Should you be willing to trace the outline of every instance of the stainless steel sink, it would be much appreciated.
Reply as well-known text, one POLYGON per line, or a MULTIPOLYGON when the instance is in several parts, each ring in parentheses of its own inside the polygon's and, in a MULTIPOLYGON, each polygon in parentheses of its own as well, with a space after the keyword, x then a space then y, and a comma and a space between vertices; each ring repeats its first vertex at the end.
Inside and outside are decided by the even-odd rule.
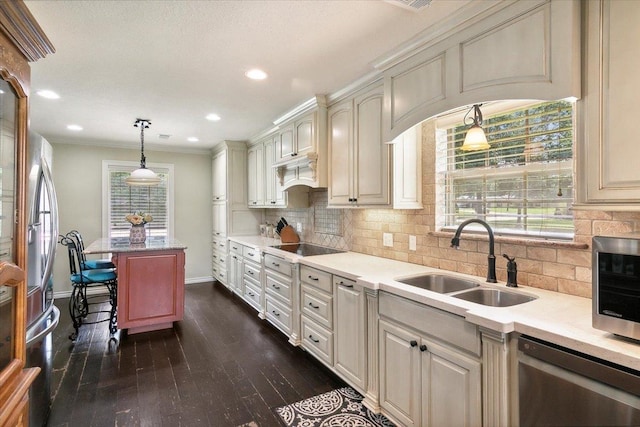
POLYGON ((483 305, 497 307, 507 307, 528 302, 536 299, 536 297, 531 296, 499 289, 487 288, 478 288, 452 295, 453 297, 483 305))
POLYGON ((418 287, 424 289, 445 294, 474 288, 479 286, 479 283, 473 281, 460 278, 454 276, 439 274, 427 274, 425 275, 418 276, 402 279, 396 279, 398 282, 418 287))

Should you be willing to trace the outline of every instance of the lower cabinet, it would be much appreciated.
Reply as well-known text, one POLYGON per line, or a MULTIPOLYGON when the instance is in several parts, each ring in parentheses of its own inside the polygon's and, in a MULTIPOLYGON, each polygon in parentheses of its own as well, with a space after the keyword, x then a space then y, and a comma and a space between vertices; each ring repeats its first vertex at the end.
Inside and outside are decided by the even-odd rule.
POLYGON ((270 254, 264 254, 265 280, 265 318, 288 336, 295 335, 294 321, 297 315, 298 311, 294 309, 293 303, 294 289, 292 275, 293 268, 291 263, 279 257, 274 256, 270 254))
POLYGON ((242 246, 237 243, 230 241, 229 244, 229 252, 228 275, 227 287, 235 293, 242 296, 243 274, 242 246))
POLYGON ((366 346, 366 338, 367 334, 366 323, 365 296, 363 287, 358 285, 355 281, 333 275, 334 289, 334 303, 335 307, 334 314, 334 335, 335 339, 334 354, 334 367, 350 384, 363 392, 366 386, 365 380, 367 367, 366 346))
POLYGON ((454 340, 471 341, 466 344, 473 350, 477 348, 475 341, 479 344, 480 338, 461 318, 425 306, 421 306, 396 297, 390 304, 384 304, 381 297, 381 309, 390 308, 389 314, 401 318, 399 323, 388 317, 382 311, 379 326, 379 352, 380 404, 386 414, 405 426, 482 426, 482 364, 478 355, 444 341, 454 334, 454 340), (450 316, 454 324, 440 322, 450 316), (415 321, 413 325, 401 324, 402 320, 415 321), (456 322, 463 327, 456 331, 456 322), (443 329, 448 330, 442 335, 443 329), (435 327, 430 331, 430 325, 435 327))

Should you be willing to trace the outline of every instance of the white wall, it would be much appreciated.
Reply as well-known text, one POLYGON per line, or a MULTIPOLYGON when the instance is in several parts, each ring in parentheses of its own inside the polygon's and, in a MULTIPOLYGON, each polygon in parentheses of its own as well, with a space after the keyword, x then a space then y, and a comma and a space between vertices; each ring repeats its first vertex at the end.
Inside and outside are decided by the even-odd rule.
MULTIPOLYGON (((81 232, 87 245, 102 235, 102 160, 116 160, 139 161, 139 150, 53 143, 53 176, 59 207, 59 230, 61 235, 75 228, 81 232)), ((186 245, 186 283, 211 280, 211 235, 212 231, 211 188, 211 155, 153 151, 145 150, 148 163, 166 163, 174 165, 174 210, 175 216, 174 237, 186 245)), ((54 267, 54 291, 58 295, 63 292, 70 292, 68 257, 65 246, 58 245, 54 267)))

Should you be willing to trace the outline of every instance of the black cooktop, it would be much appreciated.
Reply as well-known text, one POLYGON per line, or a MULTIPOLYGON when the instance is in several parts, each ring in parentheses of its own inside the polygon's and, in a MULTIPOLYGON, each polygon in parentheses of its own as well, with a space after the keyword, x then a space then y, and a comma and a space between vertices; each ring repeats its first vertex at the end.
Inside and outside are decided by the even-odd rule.
POLYGON ((271 247, 290 252, 302 256, 311 256, 338 253, 344 252, 344 251, 336 249, 320 246, 304 243, 300 243, 296 244, 289 244, 275 245, 271 247))

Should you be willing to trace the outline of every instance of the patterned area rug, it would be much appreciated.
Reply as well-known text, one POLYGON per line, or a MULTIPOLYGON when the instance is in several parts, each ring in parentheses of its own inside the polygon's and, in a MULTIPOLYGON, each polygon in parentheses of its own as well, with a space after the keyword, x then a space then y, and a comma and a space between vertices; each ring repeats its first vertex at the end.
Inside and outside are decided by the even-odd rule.
POLYGON ((340 426, 359 427, 395 427, 395 425, 382 415, 374 414, 362 405, 363 396, 350 387, 344 387, 285 406, 276 409, 276 413, 280 416, 286 426, 291 427, 336 427, 340 426))

